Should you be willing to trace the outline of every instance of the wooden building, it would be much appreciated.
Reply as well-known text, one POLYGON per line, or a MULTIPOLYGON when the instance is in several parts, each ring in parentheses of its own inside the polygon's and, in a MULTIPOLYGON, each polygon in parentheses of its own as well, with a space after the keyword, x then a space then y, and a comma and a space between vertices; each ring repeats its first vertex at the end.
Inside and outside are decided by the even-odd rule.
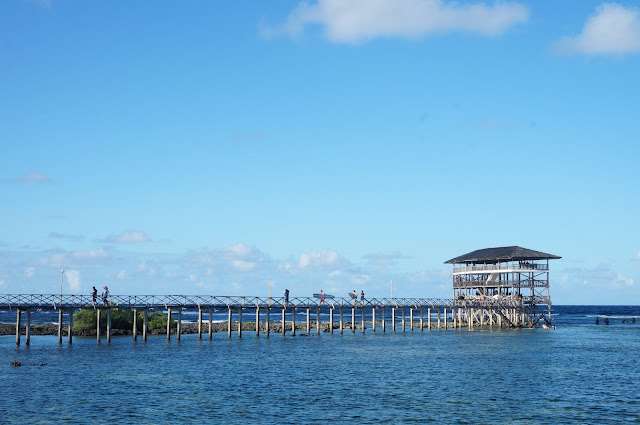
POLYGON ((508 324, 520 325, 544 323, 551 326, 551 301, 549 289, 549 260, 562 258, 558 256, 517 246, 480 249, 454 258, 444 263, 453 265, 452 281, 453 297, 461 305, 477 305, 491 307, 488 311, 506 320, 508 324), (501 309, 501 306, 508 304, 509 308, 501 309))

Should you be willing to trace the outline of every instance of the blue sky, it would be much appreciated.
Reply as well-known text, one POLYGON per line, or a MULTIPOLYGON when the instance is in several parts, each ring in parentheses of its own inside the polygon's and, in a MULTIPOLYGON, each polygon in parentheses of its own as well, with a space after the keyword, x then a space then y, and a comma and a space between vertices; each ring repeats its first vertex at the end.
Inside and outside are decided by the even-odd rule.
POLYGON ((113 294, 162 294, 267 295, 269 278, 275 295, 289 287, 292 296, 306 296, 321 289, 339 295, 362 288, 370 296, 387 296, 393 279, 395 296, 447 297, 451 295, 451 268, 442 262, 478 248, 518 245, 564 257, 551 263, 551 295, 556 304, 638 304, 640 279, 639 171, 640 9, 636 2, 556 1, 333 0, 261 2, 142 2, 8 0, 0 3, 0 230, 0 293, 57 293, 61 269, 65 269, 65 293, 88 293, 92 286, 109 285, 113 294))

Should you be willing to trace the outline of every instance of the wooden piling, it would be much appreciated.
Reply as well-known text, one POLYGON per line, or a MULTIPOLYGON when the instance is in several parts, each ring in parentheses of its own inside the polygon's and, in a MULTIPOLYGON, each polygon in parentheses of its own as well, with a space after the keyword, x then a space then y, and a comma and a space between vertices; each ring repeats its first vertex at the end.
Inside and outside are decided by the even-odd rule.
POLYGON ((343 309, 341 306, 340 311, 340 334, 343 334, 343 309))
POLYGON ((333 316, 334 310, 332 306, 329 311, 329 330, 330 334, 333 334, 333 316))
POLYGON ((28 346, 30 345, 30 340, 31 328, 30 330, 31 324, 31 310, 27 308, 26 313, 26 322, 25 345, 28 346))
POLYGON ((228 338, 231 338, 232 328, 232 311, 230 307, 228 309, 228 338))
POLYGON ((412 331, 414 330, 413 315, 413 308, 410 308, 410 330, 412 331))
POLYGON ((382 331, 384 334, 386 331, 386 321, 385 317, 386 313, 385 314, 386 309, 387 308, 383 306, 382 311, 382 317, 381 321, 382 331))
POLYGON ((133 309, 133 330, 132 328, 133 336, 133 340, 134 342, 137 341, 137 309, 133 309))
POLYGON ((68 344, 72 344, 73 334, 73 310, 70 309, 69 311, 69 315, 68 334, 68 344))
POLYGON ((63 313, 62 309, 59 308, 58 313, 58 344, 62 344, 62 325, 63 313))
POLYGON ((420 318, 419 320, 421 332, 423 332, 424 328, 423 323, 423 308, 420 308, 420 318))
POLYGON ((448 325, 447 324, 447 310, 448 309, 444 308, 444 329, 446 330, 448 325))
POLYGON ((317 308, 316 313, 316 331, 317 335, 320 335, 320 308, 317 308))
POLYGON ((405 310, 403 307, 401 310, 401 319, 402 331, 404 334, 405 330, 405 310))
POLYGON ((170 328, 171 314, 171 310, 169 307, 167 310, 167 324, 166 333, 167 341, 170 341, 170 328))
POLYGON ((177 341, 180 341, 181 339, 181 332, 182 328, 181 323, 182 309, 180 308, 178 308, 178 312, 177 329, 176 335, 177 339, 177 341))
POLYGON ((282 333, 283 337, 285 336, 286 332, 286 323, 285 321, 286 309, 283 308, 282 311, 282 333))
POLYGON ((352 333, 355 333, 355 308, 352 308, 351 311, 352 312, 351 319, 351 325, 352 333))
POLYGON ((101 321, 101 309, 98 307, 96 310, 96 317, 97 321, 96 330, 96 337, 97 343, 100 343, 101 342, 100 319, 101 321))
POLYGON ((202 320, 203 316, 202 309, 200 308, 198 308, 198 339, 201 340, 202 338, 202 320))
POLYGON ((21 311, 20 309, 16 309, 17 314, 16 323, 16 345, 20 345, 20 335, 21 315, 21 311))
POLYGON ((396 327, 395 324, 396 320, 395 319, 396 315, 395 312, 395 308, 392 308, 391 313, 392 311, 392 332, 395 332, 396 327))
POLYGON ((259 332, 260 314, 260 310, 257 306, 256 309, 256 337, 259 337, 259 332))
POLYGON ((265 334, 265 338, 269 338, 270 330, 270 324, 269 326, 270 320, 270 307, 267 307, 266 312, 265 334))
POLYGON ((441 311, 438 307, 438 311, 437 326, 438 330, 442 329, 441 328, 441 311))
POLYGON ((241 307, 238 312, 238 338, 241 338, 242 336, 242 307, 241 307))
POLYGON ((107 343, 110 343, 111 341, 111 329, 112 331, 111 324, 111 309, 109 306, 107 309, 107 326, 106 331, 107 343))
POLYGON ((208 324, 209 326, 208 330, 209 340, 212 340, 213 331, 212 330, 212 312, 213 312, 211 308, 209 308, 208 311, 209 315, 208 316, 208 324))
POLYGON ((364 335, 365 331, 365 309, 364 306, 361 310, 361 320, 362 332, 364 335))
POLYGON ((376 332, 376 310, 375 308, 376 307, 372 308, 372 331, 375 332, 376 332))
POLYGON ((148 325, 148 321, 147 310, 146 307, 143 311, 143 331, 142 329, 143 335, 143 341, 145 342, 147 341, 148 325))
POLYGON ((307 336, 311 335, 310 334, 310 310, 308 307, 306 310, 306 328, 307 336))
POLYGON ((296 335, 296 331, 295 329, 296 325, 295 320, 295 315, 296 311, 295 307, 292 308, 291 319, 292 327, 292 331, 291 335, 294 336, 296 335))

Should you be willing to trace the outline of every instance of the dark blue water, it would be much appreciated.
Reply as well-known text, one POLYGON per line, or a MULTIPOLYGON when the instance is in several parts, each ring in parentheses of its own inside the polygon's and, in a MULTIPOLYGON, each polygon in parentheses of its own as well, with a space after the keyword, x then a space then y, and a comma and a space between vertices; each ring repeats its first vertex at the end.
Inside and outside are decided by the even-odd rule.
POLYGON ((57 346, 57 336, 33 336, 31 347, 15 347, 15 336, 0 337, 0 423, 43 424, 141 423, 146 424, 257 423, 513 423, 640 423, 639 377, 640 323, 622 323, 640 315, 640 307, 554 306, 556 330, 459 330, 394 333, 351 332, 291 337, 272 333, 269 339, 247 331, 241 340, 227 338, 225 333, 214 334, 214 339, 199 341, 196 335, 184 335, 181 342, 166 342, 165 336, 151 337, 147 343, 133 343, 130 337, 113 338, 111 345, 96 343, 95 338, 74 338, 74 345, 57 346), (611 325, 594 325, 596 316, 609 316, 611 325), (12 360, 21 361, 23 367, 9 367, 12 360))

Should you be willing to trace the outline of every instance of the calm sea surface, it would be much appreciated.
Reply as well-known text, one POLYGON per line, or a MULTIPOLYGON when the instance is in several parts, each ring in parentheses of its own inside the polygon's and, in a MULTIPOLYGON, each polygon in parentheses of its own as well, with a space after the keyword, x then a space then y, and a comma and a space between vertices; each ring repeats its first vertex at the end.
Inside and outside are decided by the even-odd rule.
MULTIPOLYGON (((618 306, 554 306, 556 330, 440 330, 388 333, 375 332, 334 334, 283 336, 272 333, 269 339, 246 331, 241 339, 227 339, 226 333, 214 334, 213 341, 197 339, 197 335, 183 335, 181 343, 161 336, 150 337, 147 343, 133 343, 130 337, 114 337, 111 344, 97 344, 94 338, 74 338, 73 345, 58 346, 56 336, 33 336, 31 347, 15 346, 15 336, 0 336, 0 424, 134 424, 275 423, 416 423, 507 424, 640 423, 640 307, 618 306), (22 367, 8 366, 14 359, 22 362, 22 367), (607 315, 611 325, 601 324, 607 315), (601 325, 594 325, 599 315, 601 325)), ((0 322, 15 321, 14 312, 0 312, 0 322)))

